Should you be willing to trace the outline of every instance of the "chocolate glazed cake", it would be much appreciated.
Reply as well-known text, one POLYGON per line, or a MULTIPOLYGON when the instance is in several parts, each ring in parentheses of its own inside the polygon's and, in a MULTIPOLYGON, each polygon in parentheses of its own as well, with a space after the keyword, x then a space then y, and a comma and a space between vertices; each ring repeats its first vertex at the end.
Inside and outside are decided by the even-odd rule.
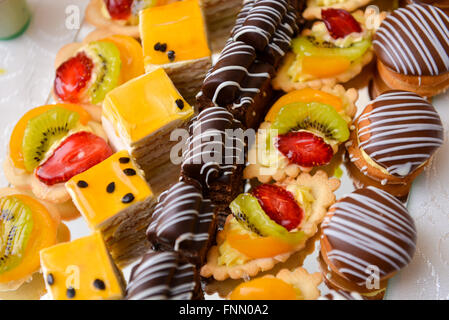
POLYGON ((211 107, 202 111, 194 120, 190 127, 190 131, 191 135, 187 142, 187 148, 183 155, 182 171, 181 169, 182 180, 192 183, 199 182, 203 188, 203 193, 206 197, 211 199, 213 204, 221 211, 225 210, 229 204, 243 189, 243 181, 242 177, 245 155, 245 143, 238 134, 243 133, 240 122, 234 119, 233 115, 225 109, 218 107, 211 107))
POLYGON ((176 252, 150 252, 144 255, 140 263, 133 268, 128 285, 126 300, 199 300, 203 299, 203 294, 201 288, 199 272, 196 267, 185 260, 176 252))
POLYGON ((214 239, 216 228, 216 213, 214 207, 209 199, 204 199, 200 188, 194 185, 183 182, 179 182, 173 186, 159 197, 159 202, 152 216, 147 232, 147 237, 155 249, 167 251, 173 251, 178 252, 190 262, 197 265, 201 265, 205 259, 207 251, 214 239))

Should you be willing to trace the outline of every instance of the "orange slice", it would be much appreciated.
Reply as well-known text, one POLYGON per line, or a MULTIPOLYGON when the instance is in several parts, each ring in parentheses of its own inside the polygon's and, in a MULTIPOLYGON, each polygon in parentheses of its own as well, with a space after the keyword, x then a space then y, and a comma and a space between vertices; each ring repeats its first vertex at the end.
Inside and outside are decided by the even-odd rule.
POLYGON ((228 234, 226 239, 231 247, 237 250, 246 256, 253 259, 273 257, 285 253, 292 251, 293 249, 291 245, 281 240, 271 237, 251 236, 247 234, 243 234, 232 232, 228 234))
POLYGON ((241 284, 235 288, 232 292, 229 297, 232 300, 296 300, 297 296, 296 292, 293 286, 289 284, 282 280, 272 277, 262 277, 264 278, 255 279, 241 284))
POLYGON ((348 70, 351 64, 350 60, 344 57, 324 57, 306 56, 302 58, 302 73, 310 75, 316 78, 325 78, 334 77, 348 70))

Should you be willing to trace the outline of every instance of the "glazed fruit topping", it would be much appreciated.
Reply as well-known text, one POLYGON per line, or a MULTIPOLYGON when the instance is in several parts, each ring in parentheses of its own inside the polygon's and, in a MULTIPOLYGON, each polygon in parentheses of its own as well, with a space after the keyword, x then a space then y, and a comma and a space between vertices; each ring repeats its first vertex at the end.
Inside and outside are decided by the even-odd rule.
POLYGON ((344 38, 348 35, 352 33, 359 33, 363 31, 360 25, 350 13, 342 9, 338 9, 330 8, 328 9, 322 10, 322 18, 329 32, 334 39, 344 38))
POLYGON ((36 176, 44 183, 50 186, 59 183, 66 182, 74 176, 83 172, 95 165, 101 162, 113 154, 112 150, 105 140, 91 133, 82 131, 72 135, 63 141, 45 163, 38 167, 36 171, 36 176))
POLYGON ((304 216, 303 211, 300 207, 291 193, 281 187, 274 185, 263 184, 257 187, 252 193, 258 200, 265 213, 274 221, 278 224, 284 226, 289 232, 299 226, 304 216))
POLYGON ((331 160, 334 153, 332 147, 324 141, 324 139, 310 132, 304 131, 300 131, 298 132, 290 132, 286 134, 279 135, 276 142, 276 146, 281 153, 289 159, 289 161, 303 167, 309 168, 328 164, 331 160))
POLYGON ((105 4, 111 18, 115 20, 127 20, 130 16, 132 12, 132 10, 133 0, 105 0, 105 4))
POLYGON ((54 83, 54 92, 62 101, 69 102, 78 102, 80 92, 84 89, 91 78, 94 65, 92 60, 82 51, 75 56, 69 59, 59 66, 56 72, 56 77, 54 83))

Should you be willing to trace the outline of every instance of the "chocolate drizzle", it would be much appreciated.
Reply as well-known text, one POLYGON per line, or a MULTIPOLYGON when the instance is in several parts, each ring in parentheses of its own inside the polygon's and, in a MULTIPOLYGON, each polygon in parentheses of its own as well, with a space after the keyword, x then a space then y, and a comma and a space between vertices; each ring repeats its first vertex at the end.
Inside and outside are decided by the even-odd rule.
POLYGON ((178 254, 174 252, 149 252, 143 256, 140 263, 133 268, 130 279, 127 291, 127 300, 189 300, 202 298, 201 287, 199 281, 199 275, 198 271, 194 265, 187 262, 178 254))
POLYGON ((371 266, 378 268, 380 280, 390 276, 408 264, 414 255, 416 244, 416 231, 414 222, 407 210, 400 201, 384 191, 373 187, 369 187, 355 191, 339 201, 331 208, 330 212, 323 222, 322 231, 330 246, 326 257, 345 278, 361 286, 365 284, 371 273, 367 271, 371 266))
POLYGON ((183 174, 200 182, 204 188, 209 188, 211 184, 217 181, 221 183, 229 183, 233 173, 237 170, 238 166, 244 164, 244 141, 240 140, 239 136, 235 135, 234 129, 241 128, 240 122, 235 120, 232 114, 226 110, 220 107, 211 107, 202 111, 193 121, 190 127, 190 131, 191 135, 187 141, 187 148, 183 155, 182 172, 183 174))
POLYGON ((394 71, 401 74, 415 76, 436 76, 449 72, 449 17, 440 9, 436 7, 424 4, 413 4, 401 9, 396 10, 383 21, 374 38, 373 44, 376 54, 383 63, 394 71))
POLYGON ((147 232, 148 238, 153 245, 160 249, 176 251, 178 252, 192 263, 201 264, 205 257, 210 244, 215 233, 216 219, 213 206, 210 200, 204 199, 200 189, 193 185, 188 184, 184 182, 179 182, 163 193, 159 196, 159 201, 152 216, 147 232))
POLYGON ((357 122, 357 132, 361 147, 371 159, 387 170, 389 174, 396 176, 406 176, 428 161, 438 148, 442 145, 444 137, 444 130, 439 115, 433 106, 425 99, 414 93, 403 91, 390 91, 381 95, 368 106, 368 110, 363 112, 357 122))

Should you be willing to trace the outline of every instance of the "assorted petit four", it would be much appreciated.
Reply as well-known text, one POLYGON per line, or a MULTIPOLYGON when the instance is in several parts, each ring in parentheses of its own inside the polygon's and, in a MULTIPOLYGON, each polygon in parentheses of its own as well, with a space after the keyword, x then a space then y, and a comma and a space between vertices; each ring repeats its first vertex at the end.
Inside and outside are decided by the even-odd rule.
POLYGON ((162 67, 167 73, 180 93, 189 103, 193 103, 205 77, 212 64, 211 53, 208 43, 206 28, 198 0, 184 0, 167 5, 148 8, 140 12, 140 31, 142 42, 145 67, 146 71, 150 72, 156 68, 162 67))
POLYGON ((300 267, 292 271, 285 269, 278 272, 275 276, 269 275, 244 282, 239 285, 229 294, 228 299, 233 300, 315 300, 320 296, 320 292, 318 286, 322 281, 321 275, 318 273, 310 274, 303 268, 300 267))
POLYGON ((161 67, 134 79, 120 86, 108 93, 103 104, 102 122, 106 132, 115 150, 128 150, 140 169, 142 169, 153 190, 157 194, 176 181, 179 175, 179 166, 172 164, 170 157, 170 151, 177 141, 171 141, 170 137, 174 129, 185 128, 193 115, 193 109, 178 92, 166 73, 161 67))
POLYGON ((20 119, 14 128, 10 138, 8 156, 4 164, 4 173, 9 182, 15 187, 21 190, 31 192, 39 199, 57 205, 63 219, 68 220, 79 216, 67 192, 64 187, 64 183, 74 176, 86 170, 105 159, 113 153, 103 129, 99 123, 93 120, 89 113, 79 105, 69 104, 57 104, 38 107, 30 110, 20 119))
POLYGON ((400 197, 407 195, 413 181, 424 169, 437 149, 444 143, 444 130, 440 117, 434 107, 424 98, 414 93, 396 90, 387 92, 379 96, 366 107, 354 122, 354 129, 351 134, 350 140, 347 144, 349 173, 353 175, 355 184, 376 186, 387 191, 393 195, 400 197))
POLYGON ((87 222, 91 230, 99 230, 113 259, 120 267, 128 264, 143 254, 149 247, 146 241, 145 230, 149 223, 156 201, 151 189, 127 151, 119 151, 101 163, 74 177, 66 183, 66 187, 74 203, 87 222), (99 180, 100 176, 109 180, 99 180))
POLYGON ((273 179, 281 182, 286 176, 294 178, 301 172, 309 172, 315 167, 323 166, 329 164, 333 157, 338 151, 339 145, 349 139, 349 130, 348 125, 351 121, 356 111, 355 102, 358 96, 357 91, 353 89, 346 90, 340 85, 333 88, 325 87, 320 90, 308 88, 293 91, 283 96, 272 106, 260 127, 256 141, 248 156, 249 163, 244 172, 244 178, 249 179, 256 178, 263 183, 268 183, 273 179))
POLYGON ((51 299, 60 300, 115 300, 120 299, 124 296, 126 285, 121 271, 117 268, 112 260, 100 233, 96 232, 91 235, 70 242, 57 245, 45 249, 40 252, 40 258, 47 290, 51 299))
POLYGON ((424 4, 413 4, 396 10, 384 20, 374 36, 373 44, 377 59, 377 75, 375 79, 373 91, 375 96, 389 89, 393 89, 411 91, 425 97, 431 97, 445 91, 449 88, 449 17, 439 8, 424 4))
POLYGON ((241 194, 229 205, 233 215, 227 218, 224 229, 217 234, 217 245, 211 248, 208 254, 207 262, 201 269, 201 276, 206 277, 213 277, 217 280, 221 281, 228 278, 237 279, 255 276, 260 272, 272 269, 277 263, 284 262, 294 253, 304 248, 306 241, 315 235, 328 209, 335 201, 334 191, 340 186, 339 179, 329 179, 324 171, 319 171, 312 176, 307 173, 303 173, 296 179, 291 179, 278 184, 264 184, 257 187, 250 193, 241 194))
POLYGON ((332 287, 349 292, 354 291, 368 298, 375 298, 383 295, 386 289, 387 281, 410 262, 415 251, 416 241, 416 231, 414 221, 402 203, 390 194, 374 187, 369 187, 357 190, 340 200, 331 208, 322 225, 321 250, 320 260, 325 281, 332 287))
POLYGON ((147 236, 153 247, 159 250, 179 252, 179 254, 194 264, 202 265, 206 255, 207 251, 214 240, 217 220, 217 216, 215 208, 211 201, 203 198, 201 188, 192 184, 188 184, 184 182, 179 182, 162 194, 159 198, 147 230, 147 236))
MULTIPOLYGON (((68 241, 70 237, 62 234, 66 231, 65 227, 61 227, 60 216, 57 208, 48 203, 44 203, 31 196, 16 189, 10 188, 1 188, 0 193, 0 294, 4 299, 3 292, 8 291, 14 291, 19 289, 32 281, 36 282, 34 285, 40 293, 35 299, 39 299, 44 292, 42 292, 43 282, 39 276, 40 264, 39 251, 46 248, 54 245, 60 241, 68 241)), ((25 291, 21 294, 27 294, 25 291)))
POLYGON ((201 288, 199 272, 195 266, 185 260, 177 252, 154 252, 150 251, 145 254, 140 263, 133 268, 128 285, 126 300, 199 300, 203 298, 203 294, 201 288))

